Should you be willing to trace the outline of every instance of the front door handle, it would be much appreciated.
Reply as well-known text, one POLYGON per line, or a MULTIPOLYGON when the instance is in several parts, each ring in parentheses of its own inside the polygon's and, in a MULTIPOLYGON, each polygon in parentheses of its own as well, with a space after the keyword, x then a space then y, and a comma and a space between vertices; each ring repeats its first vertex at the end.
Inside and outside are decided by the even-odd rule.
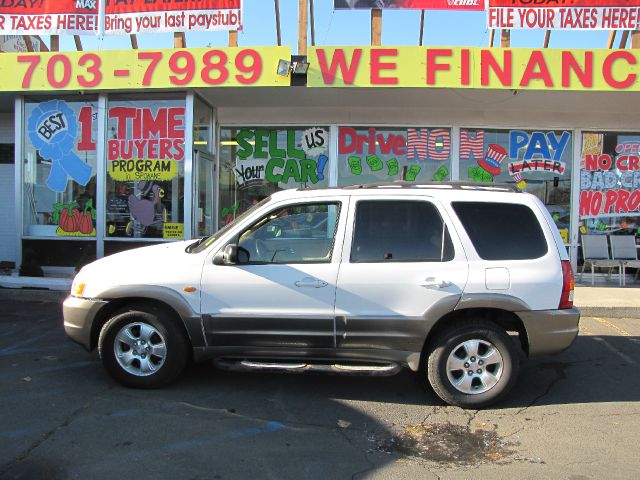
POLYGON ((440 278, 434 277, 427 277, 426 279, 418 283, 418 285, 427 288, 433 287, 438 288, 445 288, 452 285, 452 282, 440 278))
POLYGON ((311 277, 306 277, 302 279, 295 282, 294 283, 296 287, 302 287, 321 288, 327 286, 328 284, 327 282, 311 277))

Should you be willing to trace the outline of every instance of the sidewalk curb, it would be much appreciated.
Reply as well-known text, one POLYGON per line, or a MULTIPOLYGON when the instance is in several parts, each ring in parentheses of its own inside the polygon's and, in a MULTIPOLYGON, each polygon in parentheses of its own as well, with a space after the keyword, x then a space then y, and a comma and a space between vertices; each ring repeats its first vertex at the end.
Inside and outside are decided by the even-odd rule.
POLYGON ((12 288, 0 288, 0 301, 38 302, 51 302, 61 304, 68 295, 70 293, 66 291, 45 290, 22 288, 10 289, 12 288))
POLYGON ((627 318, 640 319, 640 308, 632 307, 578 307, 581 313, 581 317, 595 317, 618 318, 627 318))

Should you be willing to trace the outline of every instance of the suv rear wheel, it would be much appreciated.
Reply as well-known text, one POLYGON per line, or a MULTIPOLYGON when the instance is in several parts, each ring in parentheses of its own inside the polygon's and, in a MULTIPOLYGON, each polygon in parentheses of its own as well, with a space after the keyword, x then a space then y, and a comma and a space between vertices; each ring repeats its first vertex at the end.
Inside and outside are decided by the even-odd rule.
POLYGON ((429 382, 437 395, 447 403, 465 408, 480 408, 490 405, 506 395, 516 382, 519 365, 518 352, 514 342, 505 331, 491 322, 480 320, 459 324, 440 333, 433 343, 433 347, 429 354, 427 362, 427 374, 429 382))
POLYGON ((103 365, 109 374, 120 383, 128 387, 141 388, 156 388, 170 383, 182 372, 188 360, 188 342, 182 330, 177 323, 158 307, 145 305, 140 307, 136 305, 116 313, 102 328, 99 339, 99 350, 103 365))

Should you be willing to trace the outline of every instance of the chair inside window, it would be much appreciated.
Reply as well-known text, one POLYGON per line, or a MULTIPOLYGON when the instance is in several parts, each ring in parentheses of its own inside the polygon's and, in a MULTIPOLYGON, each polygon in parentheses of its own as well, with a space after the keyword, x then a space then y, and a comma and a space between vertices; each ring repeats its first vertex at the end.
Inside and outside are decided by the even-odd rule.
POLYGON ((613 259, 620 261, 621 265, 622 285, 624 286, 626 282, 625 279, 626 267, 636 268, 636 273, 634 277, 634 282, 637 280, 640 269, 640 261, 637 256, 637 249, 634 235, 613 235, 610 237, 612 256, 613 259))
POLYGON ((608 273, 609 279, 611 276, 611 269, 618 268, 619 275, 619 283, 621 287, 623 283, 622 276, 622 265, 620 261, 612 259, 609 255, 609 249, 606 235, 582 235, 581 240, 584 262, 581 273, 581 278, 587 264, 591 264, 591 277, 592 285, 594 285, 594 269, 597 267, 609 269, 608 273))

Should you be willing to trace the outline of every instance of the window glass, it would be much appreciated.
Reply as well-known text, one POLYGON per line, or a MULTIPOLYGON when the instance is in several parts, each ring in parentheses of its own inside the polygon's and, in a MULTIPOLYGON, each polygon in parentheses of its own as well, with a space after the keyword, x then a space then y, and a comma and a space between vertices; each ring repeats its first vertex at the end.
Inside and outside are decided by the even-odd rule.
POLYGON ((351 262, 415 261, 450 261, 455 254, 447 228, 434 205, 425 201, 359 201, 356 210, 356 217, 351 254, 351 262))
POLYGON ((330 262, 339 211, 339 204, 304 204, 282 208, 272 212, 241 234, 238 244, 248 255, 248 261, 252 263, 307 263, 330 262))
POLYGON ((65 100, 29 100, 25 105, 23 176, 23 195, 24 235, 40 237, 95 237, 96 199, 96 175, 97 99, 88 96, 83 98, 69 97, 65 100))
POLYGON ((571 131, 468 129, 462 128, 460 132, 459 160, 460 164, 460 179, 481 182, 495 182, 515 184, 522 190, 535 195, 546 205, 559 230, 565 243, 569 243, 570 208, 572 160, 573 150, 572 135, 571 131))
POLYGON ((548 247, 544 234, 533 211, 527 206, 514 204, 481 202, 452 202, 453 208, 462 223, 474 246, 479 256, 486 260, 518 260, 539 258, 547 253, 548 247))
POLYGON ((194 102, 194 128, 193 126, 194 134, 194 148, 198 150, 213 153, 215 150, 213 143, 212 129, 213 113, 212 108, 198 97, 196 95, 194 102))
POLYGON ((221 129, 220 156, 220 185, 219 226, 224 226, 251 206, 276 191, 293 188, 320 188, 328 186, 329 127, 237 127, 221 129))
POLYGON ((640 133, 629 133, 608 132, 604 133, 582 133, 582 151, 580 167, 580 188, 579 229, 581 234, 616 234, 633 235, 640 239, 640 133))
POLYGON ((9 164, 14 165, 15 161, 15 149, 13 143, 9 144, 4 144, 0 143, 0 164, 9 164))
POLYGON ((184 141, 185 125, 185 100, 159 100, 113 101, 109 102, 107 130, 106 236, 113 238, 143 238, 184 239, 184 169, 185 147, 184 141))
POLYGON ((427 128, 423 127, 409 128, 345 127, 340 127, 338 142, 338 182, 340 186, 356 184, 396 181, 400 179, 402 171, 406 167, 405 179, 409 181, 444 181, 450 179, 451 157, 451 130, 447 128, 427 128))

